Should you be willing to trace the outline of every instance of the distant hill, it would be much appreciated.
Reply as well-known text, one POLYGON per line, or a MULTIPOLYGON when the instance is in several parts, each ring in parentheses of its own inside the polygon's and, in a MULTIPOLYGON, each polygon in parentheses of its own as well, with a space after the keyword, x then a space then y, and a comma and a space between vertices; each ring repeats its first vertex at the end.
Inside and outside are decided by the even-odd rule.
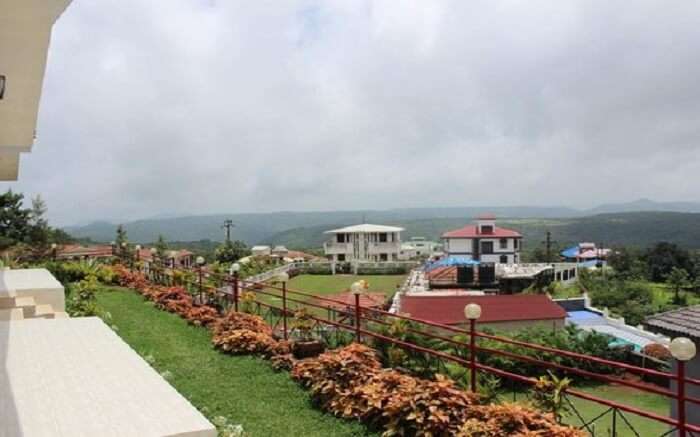
MULTIPOLYGON (((591 216, 561 219, 507 219, 499 220, 499 225, 515 229, 523 233, 525 249, 540 246, 548 229, 552 234, 552 239, 560 246, 585 241, 590 241, 610 246, 618 245, 644 247, 649 246, 659 241, 668 241, 687 248, 700 249, 700 213, 650 212, 635 212, 633 213, 603 214, 591 216)), ((437 240, 446 231, 458 228, 470 221, 454 218, 433 218, 416 220, 396 221, 385 223, 404 227, 406 231, 403 237, 407 240, 415 235, 437 240)), ((322 233, 329 227, 318 226, 316 227, 305 227, 283 231, 264 240, 268 244, 282 244, 292 248, 319 247, 328 237, 322 233)))
MULTIPOLYGON (((319 247, 326 238, 323 231, 364 221, 406 227, 405 238, 420 236, 436 239, 444 232, 471 222, 473 217, 487 210, 498 215, 500 224, 520 230, 525 235, 525 244, 540 244, 547 229, 551 231, 554 239, 562 244, 586 240, 606 243, 644 246, 662 240, 674 242, 687 247, 700 248, 700 203, 660 203, 647 200, 640 200, 626 204, 605 205, 585 211, 559 207, 526 207, 407 208, 403 209, 318 212, 284 212, 154 218, 124 223, 131 241, 143 243, 155 241, 160 233, 169 241, 197 241, 202 240, 223 241, 223 232, 221 225, 225 219, 231 218, 237 226, 233 230, 233 237, 249 244, 283 244, 291 248, 319 247), (595 212, 616 209, 657 207, 693 209, 697 206, 698 212, 651 211, 602 213, 595 212)), ((114 239, 117 224, 101 221, 84 226, 66 227, 66 231, 76 237, 108 242, 114 239)))
POLYGON ((700 202, 658 202, 648 199, 639 199, 635 201, 624 203, 605 204, 585 211, 587 215, 607 213, 636 212, 661 211, 670 212, 679 212, 700 213, 700 202))

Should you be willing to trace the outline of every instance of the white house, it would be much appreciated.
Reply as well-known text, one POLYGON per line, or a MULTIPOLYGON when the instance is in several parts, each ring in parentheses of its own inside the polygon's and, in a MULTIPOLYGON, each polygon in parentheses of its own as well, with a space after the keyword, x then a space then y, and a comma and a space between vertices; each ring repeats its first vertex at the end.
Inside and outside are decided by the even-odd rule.
POLYGON ((251 252, 252 256, 270 256, 272 252, 270 246, 264 245, 256 245, 251 248, 251 252))
POLYGON ((435 254, 440 245, 436 242, 427 240, 423 237, 412 237, 409 242, 402 243, 399 258, 403 260, 410 260, 412 259, 429 257, 435 254))
POLYGON ((522 237, 518 231, 497 227, 495 223, 495 216, 490 214, 478 216, 475 225, 468 225, 462 228, 444 233, 442 237, 444 242, 444 251, 449 255, 469 256, 478 261, 506 264, 519 263, 522 237))
POLYGON ((398 261, 401 250, 401 233, 405 229, 398 227, 369 224, 361 224, 327 231, 324 233, 332 235, 331 240, 324 243, 325 254, 328 259, 335 262, 356 261, 398 261))

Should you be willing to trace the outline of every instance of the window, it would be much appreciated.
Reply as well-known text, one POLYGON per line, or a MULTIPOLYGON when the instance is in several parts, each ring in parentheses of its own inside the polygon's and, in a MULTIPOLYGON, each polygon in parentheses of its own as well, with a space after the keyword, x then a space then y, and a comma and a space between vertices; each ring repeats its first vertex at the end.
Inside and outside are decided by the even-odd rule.
POLYGON ((389 254, 384 253, 380 254, 380 261, 388 261, 388 255, 389 254))
POLYGON ((513 240, 514 244, 514 250, 518 250, 519 242, 519 241, 517 238, 513 240))
POLYGON ((387 233, 379 233, 379 242, 387 242, 387 233))
POLYGON ((486 234, 492 234, 493 232, 493 226, 491 225, 482 225, 481 228, 481 233, 486 234))
POLYGON ((505 238, 501 238, 499 241, 499 245, 500 249, 507 249, 508 245, 508 240, 505 238))
POLYGON ((493 254, 494 248, 494 243, 491 241, 485 241, 481 242, 481 253, 484 254, 493 254))
POLYGON ((345 254, 338 254, 337 256, 337 260, 341 262, 344 262, 345 260, 345 254))
POLYGON ((345 234, 337 234, 337 242, 340 243, 344 243, 345 241, 345 234))
POLYGON ((508 262, 508 256, 506 255, 501 255, 500 258, 499 262, 502 264, 507 264, 508 262))
POLYGON ((3 99, 6 85, 6 76, 2 75, 0 75, 0 100, 3 99))

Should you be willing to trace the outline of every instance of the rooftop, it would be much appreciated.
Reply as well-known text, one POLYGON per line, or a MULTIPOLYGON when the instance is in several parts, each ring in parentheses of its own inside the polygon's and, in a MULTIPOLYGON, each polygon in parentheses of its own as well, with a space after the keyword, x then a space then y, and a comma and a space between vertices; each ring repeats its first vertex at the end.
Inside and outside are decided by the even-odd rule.
POLYGON ((331 230, 325 232, 326 234, 349 233, 383 233, 400 232, 404 231, 404 228, 391 226, 371 224, 360 224, 337 229, 331 230))
POLYGON ((464 308, 468 303, 475 303, 480 305, 482 309, 482 314, 478 322, 485 323, 515 321, 538 320, 565 319, 567 315, 566 311, 546 296, 542 295, 533 295, 521 294, 515 295, 468 296, 463 295, 451 296, 416 296, 406 295, 401 300, 401 313, 409 313, 412 317, 444 324, 460 324, 465 323, 464 308))
POLYGON ((700 304, 695 306, 687 307, 661 313, 649 317, 645 320, 644 324, 648 329, 668 335, 672 334, 685 335, 692 337, 696 339, 700 339, 700 304))
POLYGON ((484 237, 484 236, 496 238, 521 238, 522 236, 519 232, 510 229, 494 226, 492 233, 478 233, 478 226, 474 225, 468 225, 456 230, 445 232, 442 236, 442 238, 469 238, 484 237))

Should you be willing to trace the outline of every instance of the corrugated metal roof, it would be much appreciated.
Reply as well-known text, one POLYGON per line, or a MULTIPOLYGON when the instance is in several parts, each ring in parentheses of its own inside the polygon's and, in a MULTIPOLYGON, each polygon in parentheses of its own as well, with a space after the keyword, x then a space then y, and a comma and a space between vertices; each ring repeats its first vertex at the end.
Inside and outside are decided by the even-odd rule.
POLYGON ((653 330, 676 333, 691 336, 700 340, 700 305, 688 307, 657 314, 649 317, 645 320, 644 325, 653 330))
POLYGON ((325 233, 375 233, 394 232, 400 232, 404 231, 404 228, 391 226, 370 224, 360 224, 332 230, 325 231, 325 233))

